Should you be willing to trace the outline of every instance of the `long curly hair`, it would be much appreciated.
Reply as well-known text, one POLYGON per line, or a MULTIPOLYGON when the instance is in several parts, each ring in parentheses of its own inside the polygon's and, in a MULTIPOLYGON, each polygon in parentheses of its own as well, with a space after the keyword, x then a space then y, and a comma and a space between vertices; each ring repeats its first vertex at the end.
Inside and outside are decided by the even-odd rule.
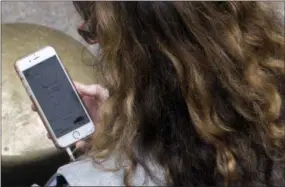
POLYGON ((116 152, 118 164, 127 158, 131 164, 125 167, 125 185, 131 185, 133 175, 138 165, 142 166, 150 177, 155 178, 155 174, 149 168, 146 160, 151 160, 163 168, 167 185, 183 186, 260 186, 285 185, 285 126, 282 120, 285 77, 284 58, 284 28, 280 18, 270 6, 260 2, 161 2, 73 2, 82 18, 90 23, 91 32, 96 35, 100 45, 100 67, 105 86, 110 90, 110 97, 100 108, 101 118, 97 125, 96 132, 93 138, 93 148, 91 153, 97 158, 108 158, 116 152))

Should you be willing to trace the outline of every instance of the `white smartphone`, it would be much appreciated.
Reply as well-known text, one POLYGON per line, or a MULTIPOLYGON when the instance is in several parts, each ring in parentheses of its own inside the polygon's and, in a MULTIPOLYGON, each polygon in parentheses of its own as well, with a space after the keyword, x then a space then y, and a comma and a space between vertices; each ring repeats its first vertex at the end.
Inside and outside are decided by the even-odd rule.
POLYGON ((55 145, 60 148, 64 148, 73 144, 79 140, 85 138, 95 132, 95 127, 77 91, 66 70, 62 64, 54 48, 49 46, 48 46, 15 62, 15 68, 32 101, 37 108, 39 114, 55 145))

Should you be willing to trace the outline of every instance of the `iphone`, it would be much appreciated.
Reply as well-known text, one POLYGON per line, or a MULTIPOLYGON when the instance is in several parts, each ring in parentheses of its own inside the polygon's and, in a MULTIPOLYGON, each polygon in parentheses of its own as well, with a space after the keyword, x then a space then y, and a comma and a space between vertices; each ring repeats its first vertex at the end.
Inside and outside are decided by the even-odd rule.
POLYGON ((15 62, 15 68, 30 98, 36 107, 39 114, 54 143, 57 147, 64 148, 69 146, 81 139, 83 139, 94 133, 95 127, 75 87, 54 48, 50 46, 48 46, 15 62))

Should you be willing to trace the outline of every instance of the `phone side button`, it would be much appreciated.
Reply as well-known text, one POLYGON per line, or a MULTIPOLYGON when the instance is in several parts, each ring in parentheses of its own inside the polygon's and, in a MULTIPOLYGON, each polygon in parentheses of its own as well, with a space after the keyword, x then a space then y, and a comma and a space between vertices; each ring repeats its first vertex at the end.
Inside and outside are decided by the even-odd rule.
POLYGON ((27 87, 25 87, 28 94, 30 98, 32 97, 31 90, 30 91, 29 87, 25 86, 27 87))
POLYGON ((73 134, 72 134, 75 139, 79 139, 80 137, 80 133, 78 131, 74 131, 73 134))
POLYGON ((36 104, 33 97, 30 95, 29 96, 29 97, 33 105, 36 106, 36 104))
POLYGON ((31 91, 29 88, 28 82, 27 84, 26 81, 23 81, 24 86, 26 90, 30 97, 31 95, 30 91, 31 91))

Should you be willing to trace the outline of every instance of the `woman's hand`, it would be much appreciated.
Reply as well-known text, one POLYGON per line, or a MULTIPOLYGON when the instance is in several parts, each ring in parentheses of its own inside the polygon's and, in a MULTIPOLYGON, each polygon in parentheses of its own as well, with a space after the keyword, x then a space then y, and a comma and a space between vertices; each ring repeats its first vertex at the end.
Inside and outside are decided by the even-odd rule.
MULTIPOLYGON (((98 84, 89 85, 85 85, 80 83, 74 82, 74 84, 78 92, 88 111, 90 115, 90 116, 95 123, 99 120, 99 117, 98 110, 101 103, 108 99, 109 95, 109 93, 107 89, 98 84)), ((78 149, 83 149, 86 147, 88 139, 85 141, 78 141, 75 145, 77 150, 78 149)), ((32 109, 35 111, 37 111, 36 106, 34 105, 32 105, 32 109)), ((50 138, 50 136, 48 133, 48 137, 50 138)))

